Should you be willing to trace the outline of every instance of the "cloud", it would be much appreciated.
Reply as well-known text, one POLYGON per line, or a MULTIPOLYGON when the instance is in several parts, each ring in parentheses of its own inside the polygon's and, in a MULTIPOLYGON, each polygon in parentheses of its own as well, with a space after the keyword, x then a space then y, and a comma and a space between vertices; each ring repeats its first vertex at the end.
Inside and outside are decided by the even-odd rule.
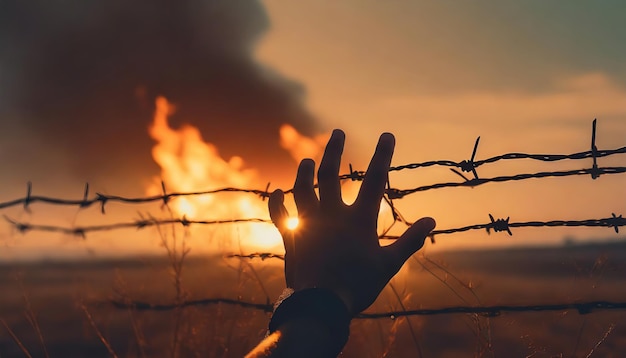
MULTIPOLYGON (((204 139, 214 143, 225 156, 240 155, 248 161, 279 159, 289 161, 289 155, 279 146, 279 127, 286 122, 308 135, 317 133, 317 125, 303 105, 305 92, 303 86, 256 62, 253 53, 256 44, 269 28, 269 21, 261 4, 255 0, 180 1, 158 0, 127 1, 115 0, 64 2, 62 6, 45 1, 26 2, 13 0, 0 4, 0 45, 4 52, 0 57, 0 70, 12 76, 0 76, 0 93, 11 92, 12 98, 0 108, 0 115, 12 114, 11 119, 41 139, 44 147, 53 147, 67 156, 72 174, 83 179, 106 179, 136 173, 147 177, 157 171, 150 159, 151 142, 146 130, 152 116, 154 97, 162 94, 178 106, 173 125, 190 122, 201 130, 204 139)), ((38 161, 46 161, 46 151, 41 151, 38 161)), ((28 147, 29 137, 24 137, 22 146, 28 147)), ((35 161, 18 165, 33 166, 35 161)))
POLYGON ((592 73, 562 80, 552 90, 537 93, 527 92, 486 91, 447 95, 408 96, 382 99, 380 103, 382 109, 393 111, 404 116, 426 119, 434 119, 452 123, 466 120, 468 116, 488 122, 499 122, 520 123, 537 122, 550 123, 593 118, 597 116, 613 117, 626 115, 626 90, 618 86, 602 73, 592 73))
POLYGON ((519 90, 501 91, 476 90, 459 93, 410 94, 376 97, 365 102, 352 98, 335 98, 318 96, 312 105, 325 121, 327 126, 337 126, 345 129, 349 136, 368 146, 383 131, 392 131, 398 138, 398 161, 416 161, 415 153, 424 153, 424 159, 435 157, 455 157, 470 150, 476 137, 482 135, 481 155, 505 151, 579 151, 588 147, 591 134, 591 123, 594 118, 598 118, 598 145, 606 148, 623 146, 623 134, 626 130, 626 89, 617 84, 613 79, 602 73, 591 73, 560 80, 549 89, 540 91, 519 90), (400 153, 410 153, 405 157, 400 153))
MULTIPOLYGON (((480 160, 510 152, 537 153, 572 153, 590 150, 592 119, 598 118, 596 143, 599 149, 612 149, 623 147, 626 130, 626 89, 617 84, 613 78, 601 73, 587 73, 579 76, 563 78, 548 89, 539 91, 523 90, 498 91, 490 90, 469 90, 464 92, 425 94, 407 93, 394 96, 381 96, 364 101, 353 98, 317 97, 314 107, 333 127, 340 127, 346 130, 348 141, 359 144, 361 149, 349 161, 357 169, 365 168, 377 136, 384 131, 395 133, 396 146, 392 165, 398 165, 444 159, 459 161, 470 158, 476 137, 481 136, 476 158, 480 160)), ((624 179, 618 175, 606 175, 593 182, 590 176, 571 178, 556 178, 484 185, 471 189, 465 188, 434 190, 409 196, 396 203, 409 221, 428 215, 436 218, 439 228, 450 228, 488 221, 488 213, 505 218, 510 215, 511 221, 594 218, 612 212, 624 212, 624 179)), ((578 169, 592 166, 589 160, 540 163, 529 160, 508 161, 479 167, 478 174, 484 178, 545 171, 578 169)), ((393 173, 389 176, 393 186, 403 189, 444 182, 454 182, 462 180, 445 168, 434 167, 393 173)), ((550 229, 546 231, 517 230, 514 243, 542 244, 566 234, 581 236, 596 235, 576 228, 550 229)), ((475 247, 480 244, 510 245, 513 241, 500 241, 476 232, 445 239, 443 247, 451 247, 456 244, 475 247)), ((598 159, 599 166, 622 166, 625 158, 617 156, 598 159)), ((599 230, 597 236, 609 235, 599 230)), ((353 144, 346 148, 358 147, 353 144)))

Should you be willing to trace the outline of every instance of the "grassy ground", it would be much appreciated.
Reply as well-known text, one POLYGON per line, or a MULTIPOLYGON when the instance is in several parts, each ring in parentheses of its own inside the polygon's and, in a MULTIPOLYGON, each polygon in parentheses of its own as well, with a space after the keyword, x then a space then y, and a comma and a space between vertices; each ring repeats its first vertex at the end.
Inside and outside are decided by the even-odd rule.
MULTIPOLYGON (((145 258, 91 262, 16 264, 0 266, 0 357, 22 356, 26 350, 35 357, 106 357, 114 354, 120 357, 240 357, 263 337, 269 316, 261 311, 223 304, 188 308, 162 312, 117 309, 106 303, 106 299, 124 297, 158 303, 171 303, 177 300, 211 297, 223 297, 263 303, 274 300, 283 288, 280 261, 226 259, 219 257, 189 257, 184 265, 177 295, 171 263, 165 259, 145 258)), ((626 245, 573 246, 554 249, 528 249, 470 252, 451 252, 415 256, 368 311, 377 312, 392 310, 469 305, 521 304, 576 302, 591 300, 611 300, 626 301, 626 245)), ((492 357, 587 357, 625 357, 626 350, 626 311, 600 311, 585 315, 569 311, 507 313, 491 318, 466 314, 423 316, 405 318, 353 321, 350 341, 343 354, 347 357, 492 357)))

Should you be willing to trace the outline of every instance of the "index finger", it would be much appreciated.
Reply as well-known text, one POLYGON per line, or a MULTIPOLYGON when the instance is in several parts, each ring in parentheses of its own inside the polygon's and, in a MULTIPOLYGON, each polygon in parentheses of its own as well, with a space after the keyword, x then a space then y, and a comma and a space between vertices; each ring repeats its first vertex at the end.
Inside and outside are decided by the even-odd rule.
POLYGON ((388 177, 388 173, 395 145, 395 139, 392 133, 383 133, 380 137, 374 154, 367 169, 364 179, 355 203, 358 207, 363 209, 369 214, 377 215, 383 195, 385 191, 385 187, 388 177))

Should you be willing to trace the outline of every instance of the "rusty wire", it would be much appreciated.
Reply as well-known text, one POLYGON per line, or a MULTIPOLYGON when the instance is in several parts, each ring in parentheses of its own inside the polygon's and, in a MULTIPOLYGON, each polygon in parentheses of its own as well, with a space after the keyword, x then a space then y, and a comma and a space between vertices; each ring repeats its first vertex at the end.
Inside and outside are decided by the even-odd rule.
MULTIPOLYGON (((67 227, 48 225, 40 225, 21 222, 4 215, 5 220, 21 233, 33 231, 55 232, 59 233, 79 236, 85 238, 87 233, 91 232, 108 231, 129 228, 142 229, 148 227, 169 224, 180 224, 185 227, 193 225, 208 225, 242 223, 260 223, 271 224, 270 220, 259 218, 251 218, 220 220, 190 220, 185 217, 166 219, 141 219, 134 221, 102 225, 67 227)), ((504 231, 512 236, 511 228, 537 227, 607 227, 612 228, 619 234, 619 227, 626 226, 626 218, 612 213, 611 217, 596 219, 574 220, 530 221, 522 222, 510 222, 510 217, 496 219, 489 213, 490 222, 447 229, 435 230, 430 233, 431 239, 438 235, 451 234, 473 230, 486 230, 487 233, 504 231)), ((397 236, 389 235, 381 235, 378 239, 389 240, 397 239, 397 236)), ((401 220, 397 218, 396 222, 401 220)))
MULTIPOLYGON (((481 160, 475 159, 477 153, 480 136, 476 140, 470 159, 461 161, 439 160, 408 164, 389 168, 389 172, 396 171, 409 170, 432 166, 452 167, 451 171, 464 179, 460 182, 448 182, 438 183, 406 189, 401 189, 388 187, 385 192, 389 199, 399 199, 410 194, 436 189, 456 187, 473 187, 494 182, 503 182, 524 180, 536 178, 561 177, 588 175, 595 179, 602 175, 609 175, 626 173, 626 167, 599 167, 596 159, 626 153, 626 147, 604 150, 598 150, 596 146, 596 119, 592 124, 591 149, 587 151, 569 154, 543 154, 509 153, 481 160), (582 160, 592 158, 592 167, 572 170, 528 173, 487 178, 479 177, 476 169, 481 166, 504 160, 528 159, 541 161, 552 162, 567 160, 582 160), (473 179, 469 179, 461 173, 470 171, 473 175, 473 179)), ((139 204, 161 202, 166 205, 173 199, 179 197, 208 195, 222 193, 247 193, 257 195, 264 200, 271 195, 269 182, 264 189, 256 189, 228 187, 210 190, 190 192, 167 192, 165 183, 161 182, 162 194, 140 197, 128 197, 98 193, 91 197, 89 183, 85 185, 82 199, 67 199, 36 195, 32 194, 32 183, 28 182, 25 196, 17 199, 0 202, 0 209, 4 209, 22 205, 27 211, 32 203, 41 203, 86 208, 96 204, 100 204, 101 212, 105 214, 105 207, 107 203, 114 202, 129 204, 139 204)), ((354 170, 350 163, 349 168, 350 173, 339 175, 340 180, 362 181, 365 175, 364 171, 354 170)), ((293 188, 283 191, 290 194, 293 188)))
MULTIPOLYGON (((626 310, 626 302, 596 301, 584 302, 531 305, 505 305, 483 306, 456 306, 432 309, 416 309, 396 311, 361 313, 355 316, 356 319, 394 319, 398 317, 422 315, 463 314, 477 314, 489 317, 499 316, 503 313, 557 311, 575 310, 582 315, 601 310, 626 310)), ((168 311, 185 307, 196 306, 203 306, 215 304, 222 304, 231 305, 268 312, 272 312, 274 306, 269 303, 256 303, 236 299, 222 298, 209 298, 203 299, 190 300, 175 304, 157 304, 140 301, 124 301, 112 300, 108 302, 115 307, 122 309, 131 309, 145 311, 168 311)))
MULTIPOLYGON (((157 202, 168 203, 173 199, 179 197, 208 195, 212 194, 233 192, 254 194, 259 196, 264 200, 272 193, 267 190, 251 189, 228 187, 205 191, 187 192, 177 192, 169 193, 164 190, 163 194, 143 197, 127 197, 97 193, 92 198, 88 198, 89 184, 85 186, 85 197, 81 199, 67 199, 36 195, 32 195, 32 183, 28 182, 27 187, 27 196, 20 198, 0 203, 0 210, 21 205, 25 210, 29 210, 30 205, 34 203, 41 203, 64 206, 73 206, 81 208, 87 208, 99 202, 103 215, 105 211, 105 205, 111 202, 116 202, 128 204, 140 204, 157 202)), ((463 176, 465 180, 461 182, 446 182, 427 185, 407 189, 387 188, 385 192, 390 199, 399 199, 414 193, 437 189, 457 187, 475 187, 486 183, 516 181, 536 178, 561 177, 589 175, 594 179, 602 175, 622 174, 626 172, 626 167, 593 167, 564 171, 525 173, 507 176, 500 176, 488 178, 476 178, 468 179, 463 176)), ((340 175, 340 180, 362 180, 364 176, 361 171, 354 171, 353 174, 340 175)), ((283 191, 287 194, 291 193, 293 188, 283 191)), ((626 146, 624 149, 618 153, 626 153, 626 146)), ((395 170, 400 167, 394 167, 389 170, 395 170)), ((453 171, 461 176, 461 172, 453 171)), ((407 167, 404 169, 416 169, 407 167)))
MULTIPOLYGON (((475 142, 470 159, 461 161, 442 160, 408 164, 390 168, 390 172, 434 166, 448 167, 464 181, 439 183, 408 189, 391 188, 388 181, 384 199, 391 208, 395 223, 410 224, 395 207, 393 201, 414 193, 441 188, 458 187, 472 187, 488 183, 524 180, 535 178, 562 177, 588 175, 595 179, 602 175, 626 173, 626 167, 598 167, 597 158, 626 153, 626 147, 608 150, 598 150, 596 146, 596 122, 594 119, 591 140, 591 150, 569 154, 543 154, 509 153, 482 160, 475 160, 480 137, 475 142), (540 172, 486 178, 478 177, 477 167, 505 160, 528 159, 549 162, 568 160, 580 160, 593 159, 591 168, 562 171, 540 172), (473 178, 469 179, 461 172, 472 172, 473 178)), ((256 194, 263 200, 270 196, 269 183, 264 190, 229 187, 205 191, 168 193, 162 181, 162 195, 132 198, 98 193, 91 197, 87 183, 81 200, 75 200, 32 195, 32 184, 28 182, 26 197, 0 203, 0 209, 22 205, 26 211, 33 202, 86 208, 98 203, 105 214, 105 205, 110 202, 133 204, 160 202, 167 206, 173 198, 232 192, 256 194)), ((626 302, 591 301, 591 302, 536 305, 461 306, 432 309, 422 309, 359 314, 356 318, 365 319, 393 318, 403 316, 449 314, 477 314, 487 316, 496 316, 506 312, 527 312, 577 310, 581 314, 586 314, 599 310, 626 310, 626 302)), ((144 218, 135 221, 93 226, 63 227, 19 222, 6 216, 6 220, 19 232, 40 231, 57 232, 85 237, 88 232, 133 228, 137 229, 166 224, 180 224, 185 227, 192 225, 208 225, 242 223, 271 223, 270 220, 259 218, 245 218, 226 220, 190 220, 185 217, 168 219, 144 218)), ((596 219, 511 222, 509 217, 496 219, 489 213, 489 222, 448 229, 436 230, 431 233, 431 241, 437 235, 451 234, 473 230, 483 230, 512 234, 511 228, 533 227, 578 226, 613 228, 617 234, 620 227, 626 226, 626 219, 612 212, 611 217, 596 219)), ((225 304, 271 312, 273 306, 268 302, 264 304, 224 298, 209 298, 186 301, 175 304, 156 304, 138 301, 108 301, 116 307, 143 310, 166 311, 188 306, 216 304, 225 304)), ((257 252, 248 254, 231 254, 226 257, 245 259, 285 259, 282 254, 257 252)), ((362 180, 366 172, 353 170, 350 164, 350 173, 339 176, 341 180, 362 180)), ((397 236, 388 235, 390 227, 380 235, 379 239, 397 239, 397 236)), ((292 193, 290 188, 286 193, 292 193)))
POLYGON ((39 225, 20 222, 13 219, 5 215, 4 219, 14 227, 19 233, 25 233, 31 231, 36 231, 53 232, 78 236, 86 239, 86 234, 90 232, 98 232, 132 228, 138 229, 169 224, 179 224, 185 227, 193 225, 212 225, 242 223, 271 223, 270 220, 259 218, 251 218, 216 220, 196 220, 188 219, 184 216, 180 218, 159 219, 153 218, 146 219, 142 218, 131 222, 122 222, 110 224, 86 226, 65 227, 50 225, 39 225))
MULTIPOLYGON (((476 160, 480 136, 475 142, 470 159, 458 162, 447 160, 431 161, 409 164, 390 168, 390 171, 408 170, 436 165, 451 167, 453 172, 464 179, 460 182, 444 182, 407 189, 392 188, 388 181, 384 199, 391 208, 394 221, 392 225, 398 222, 411 225, 395 207, 393 201, 414 193, 435 189, 454 187, 472 187, 492 182, 501 182, 523 180, 534 178, 561 177, 588 175, 595 179, 602 175, 626 173, 626 167, 598 167, 597 158, 626 153, 626 147, 608 150, 598 150, 596 146, 596 119, 592 123, 591 146, 589 151, 567 154, 543 154, 509 153, 482 160, 476 160), (503 160, 528 159, 551 162, 565 160, 581 160, 591 158, 593 162, 590 168, 561 171, 526 173, 488 178, 479 177, 476 168, 486 164, 493 163, 503 160), (472 172, 473 178, 469 179, 460 172, 472 172)), ((85 187, 82 199, 74 200, 32 195, 32 185, 29 181, 25 197, 0 203, 0 209, 21 205, 28 211, 31 203, 45 203, 55 205, 77 206, 83 209, 99 202, 102 213, 105 213, 105 205, 110 202, 133 204, 160 202, 164 205, 168 205, 172 199, 185 196, 195 196, 231 192, 248 193, 260 196, 264 200, 270 195, 269 182, 264 190, 229 187, 205 191, 168 193, 165 182, 161 182, 162 194, 143 197, 127 197, 97 193, 90 198, 88 182, 85 187)), ((185 217, 164 219, 151 218, 103 225, 68 227, 35 224, 20 222, 5 216, 6 220, 19 232, 39 231, 56 232, 84 237, 89 232, 134 228, 138 229, 163 224, 180 224, 185 227, 192 225, 207 225, 241 223, 247 222, 270 223, 270 220, 259 218, 241 218, 226 220, 190 220, 185 217)), ((599 227, 612 227, 617 234, 620 227, 625 225, 625 219, 613 213, 611 217, 598 219, 509 222, 509 217, 495 219, 489 214, 490 222, 486 223, 433 231, 431 235, 431 241, 437 235, 450 234, 472 230, 486 229, 487 233, 505 231, 511 236, 511 228, 532 227, 578 226, 599 227)), ((339 175, 341 180, 363 180, 365 173, 361 171, 355 171, 350 164, 350 174, 339 175)), ((396 236, 387 235, 391 226, 381 234, 380 239, 396 239, 396 236)), ((288 189, 285 193, 290 193, 293 189, 288 189)))

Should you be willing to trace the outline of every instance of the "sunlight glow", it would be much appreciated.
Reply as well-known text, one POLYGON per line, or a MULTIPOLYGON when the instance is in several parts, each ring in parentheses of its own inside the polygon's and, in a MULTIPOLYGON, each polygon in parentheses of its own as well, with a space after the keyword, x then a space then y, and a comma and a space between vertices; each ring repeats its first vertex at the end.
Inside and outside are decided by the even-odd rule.
POLYGON ((286 225, 289 230, 294 230, 298 227, 299 223, 299 219, 296 217, 290 217, 292 218, 288 218, 287 221, 286 225))

